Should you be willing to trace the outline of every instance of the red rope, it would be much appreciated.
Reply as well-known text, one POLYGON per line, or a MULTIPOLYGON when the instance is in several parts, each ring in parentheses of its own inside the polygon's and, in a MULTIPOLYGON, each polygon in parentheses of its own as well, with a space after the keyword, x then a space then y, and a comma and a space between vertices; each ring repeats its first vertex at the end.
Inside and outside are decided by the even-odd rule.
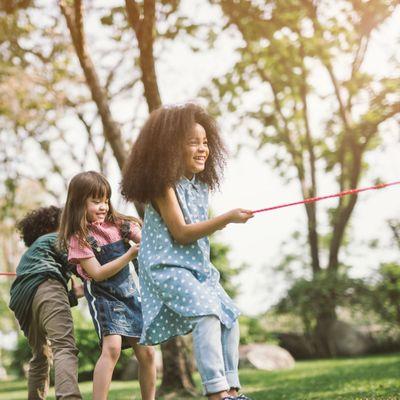
MULTIPOLYGON (((372 190, 380 189, 400 184, 400 181, 396 181, 389 183, 383 183, 373 186, 364 188, 352 189, 340 192, 340 193, 323 196, 304 199, 304 200, 288 203, 278 205, 252 211, 254 213, 264 212, 286 207, 307 203, 310 203, 326 199, 345 196, 362 192, 372 190)), ((0 272, 0 276, 14 276, 17 274, 14 272, 0 272)))
POLYGON ((352 189, 348 190, 335 194, 317 197, 308 198, 301 201, 292 202, 256 210, 251 212, 256 213, 273 210, 277 209, 306 203, 310 203, 326 199, 345 196, 345 195, 349 195, 354 194, 365 191, 386 188, 386 187, 400 184, 400 180, 395 182, 378 184, 374 186, 364 188, 352 189))
POLYGON ((16 276, 16 273, 14 272, 0 272, 0 276, 4 275, 5 276, 16 276))

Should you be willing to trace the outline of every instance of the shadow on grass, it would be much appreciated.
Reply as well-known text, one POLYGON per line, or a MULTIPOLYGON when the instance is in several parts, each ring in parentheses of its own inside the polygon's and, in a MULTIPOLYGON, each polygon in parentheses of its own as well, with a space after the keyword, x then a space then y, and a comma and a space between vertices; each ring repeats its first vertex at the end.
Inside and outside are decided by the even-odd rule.
POLYGON ((16 381, 4 381, 0 382, 0 394, 9 392, 27 390, 27 381, 25 380, 20 380, 16 381))
MULTIPOLYGON (((244 392, 254 400, 400 400, 400 359, 399 354, 391 355, 314 361, 298 362, 293 370, 279 371, 270 372, 253 370, 241 370, 240 374, 244 392)), ((140 400, 138 383, 116 381, 112 383, 109 400, 140 400)), ((10 381, 8 382, 0 382, 0 400, 21 400, 26 399, 26 381, 10 381)), ((85 382, 80 385, 84 400, 91 400, 91 382, 85 382)), ((198 373, 195 377, 198 390, 200 389, 198 373)), ((173 400, 189 400, 186 398, 177 398, 173 400)), ((195 399, 206 399, 200 396, 195 399)), ((47 399, 55 399, 51 395, 47 399)), ((157 400, 163 400, 162 396, 157 400)))
POLYGON ((374 359, 348 359, 344 361, 340 360, 315 362, 304 364, 299 363, 298 367, 291 371, 281 372, 274 372, 264 375, 261 381, 259 374, 252 374, 244 373, 242 381, 247 394, 255 400, 332 400, 354 400, 381 399, 400 400, 400 386, 399 379, 400 363, 398 358, 390 362, 386 359, 383 363, 374 363, 374 359))

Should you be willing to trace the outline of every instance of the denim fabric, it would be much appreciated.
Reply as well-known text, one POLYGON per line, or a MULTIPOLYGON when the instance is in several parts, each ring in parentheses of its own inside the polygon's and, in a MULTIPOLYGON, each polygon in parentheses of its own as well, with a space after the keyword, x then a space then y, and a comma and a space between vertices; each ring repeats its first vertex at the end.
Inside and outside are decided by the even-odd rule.
POLYGON ((238 352, 239 344, 239 326, 237 320, 230 329, 221 324, 218 318, 209 316, 196 319, 197 322, 193 331, 193 339, 194 351, 198 370, 202 380, 204 394, 209 394, 216 393, 233 388, 240 388, 238 369, 239 356, 238 352))
MULTIPOLYGON (((90 280, 85 281, 84 288, 93 322, 101 342, 104 335, 116 334, 123 336, 122 348, 126 348, 131 347, 123 337, 140 337, 143 325, 140 297, 128 264, 124 268, 115 275, 101 282, 90 280)), ((102 246, 92 245, 95 255, 100 264, 103 265, 119 257, 127 251, 127 245, 123 239, 122 240, 102 246)))

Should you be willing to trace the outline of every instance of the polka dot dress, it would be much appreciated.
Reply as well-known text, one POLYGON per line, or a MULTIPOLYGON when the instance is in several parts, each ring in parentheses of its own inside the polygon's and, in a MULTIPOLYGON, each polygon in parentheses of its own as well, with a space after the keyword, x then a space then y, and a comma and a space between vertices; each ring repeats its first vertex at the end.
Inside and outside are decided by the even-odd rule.
MULTIPOLYGON (((222 324, 230 328, 239 315, 239 311, 219 283, 220 274, 210 261, 210 245, 207 237, 202 238, 191 244, 185 245, 178 244, 171 236, 164 222, 150 203, 146 205, 142 239, 138 258, 139 264, 143 320, 144 324, 140 343, 148 345, 154 345, 165 341, 175 336, 189 333, 194 327, 194 319, 200 316, 213 315, 219 318, 222 324)), ((177 182, 175 189, 186 223, 195 223, 208 219, 208 186, 195 178, 191 180, 183 178, 177 182)))

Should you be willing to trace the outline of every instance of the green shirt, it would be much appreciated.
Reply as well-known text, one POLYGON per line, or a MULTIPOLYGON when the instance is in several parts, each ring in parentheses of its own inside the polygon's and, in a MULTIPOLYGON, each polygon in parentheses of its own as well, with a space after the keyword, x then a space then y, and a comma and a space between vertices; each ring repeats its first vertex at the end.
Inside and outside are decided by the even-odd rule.
MULTIPOLYGON (((68 265, 67 256, 56 249, 57 233, 51 233, 39 237, 28 249, 23 255, 16 270, 17 276, 11 287, 9 308, 14 311, 16 317, 23 331, 27 336, 31 317, 31 305, 37 289, 39 285, 49 278, 55 279, 61 282, 68 291, 67 284, 71 276, 71 271, 68 265)), ((72 306, 73 300, 69 299, 72 306)))

